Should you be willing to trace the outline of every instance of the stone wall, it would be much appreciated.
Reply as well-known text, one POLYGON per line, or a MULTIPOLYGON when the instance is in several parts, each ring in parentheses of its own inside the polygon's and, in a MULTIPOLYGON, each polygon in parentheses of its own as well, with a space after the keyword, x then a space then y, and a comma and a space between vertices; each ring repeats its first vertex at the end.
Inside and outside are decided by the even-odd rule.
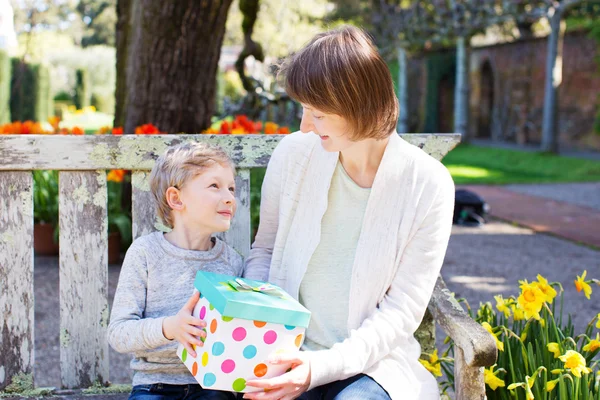
MULTIPOLYGON (((538 144, 541 140, 541 134, 547 40, 543 38, 471 49, 470 64, 471 89, 470 94, 470 136, 478 138, 490 138, 506 141, 538 144)), ((594 120, 599 109, 600 87, 600 73, 596 58, 600 56, 599 43, 581 32, 567 34, 564 41, 563 78, 559 93, 559 108, 558 123, 561 146, 568 147, 600 149, 600 135, 594 132, 594 120)))

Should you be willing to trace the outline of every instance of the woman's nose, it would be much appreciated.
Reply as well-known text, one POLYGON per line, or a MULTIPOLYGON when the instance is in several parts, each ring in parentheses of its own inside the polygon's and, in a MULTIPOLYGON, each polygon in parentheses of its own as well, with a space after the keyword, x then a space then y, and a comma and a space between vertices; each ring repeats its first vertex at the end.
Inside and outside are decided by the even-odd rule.
POLYGON ((304 112, 301 120, 300 129, 303 133, 307 133, 310 132, 314 130, 314 126, 312 122, 312 119, 305 113, 304 112))

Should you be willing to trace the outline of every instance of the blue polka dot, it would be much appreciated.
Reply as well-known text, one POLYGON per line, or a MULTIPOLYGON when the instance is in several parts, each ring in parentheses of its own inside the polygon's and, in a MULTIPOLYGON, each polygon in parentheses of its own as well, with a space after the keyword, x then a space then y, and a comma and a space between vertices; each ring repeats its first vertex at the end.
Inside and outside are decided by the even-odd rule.
POLYGON ((243 351, 243 354, 246 359, 251 359, 256 356, 257 352, 257 350, 255 346, 251 345, 247 346, 246 346, 243 351))
POLYGON ((291 330, 295 329, 295 326, 289 325, 285 325, 285 327, 287 330, 291 330))
POLYGON ((207 387, 213 386, 216 381, 216 376, 212 373, 206 373, 204 376, 203 381, 203 385, 207 387))
POLYGON ((215 342, 212 347, 212 353, 214 356, 218 356, 224 353, 225 347, 223 343, 221 342, 215 342))

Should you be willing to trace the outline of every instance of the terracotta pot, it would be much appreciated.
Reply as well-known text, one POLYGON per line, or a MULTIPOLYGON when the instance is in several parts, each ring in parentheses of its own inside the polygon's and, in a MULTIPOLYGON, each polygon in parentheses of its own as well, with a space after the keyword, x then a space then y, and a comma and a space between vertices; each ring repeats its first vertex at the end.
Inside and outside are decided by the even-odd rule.
POLYGON ((108 235, 108 264, 118 264, 120 261, 120 256, 121 236, 119 232, 110 232, 108 235))
POLYGON ((34 251, 36 255, 44 255, 55 256, 59 254, 59 247, 58 243, 54 241, 54 234, 55 226, 48 224, 43 223, 34 224, 34 251))

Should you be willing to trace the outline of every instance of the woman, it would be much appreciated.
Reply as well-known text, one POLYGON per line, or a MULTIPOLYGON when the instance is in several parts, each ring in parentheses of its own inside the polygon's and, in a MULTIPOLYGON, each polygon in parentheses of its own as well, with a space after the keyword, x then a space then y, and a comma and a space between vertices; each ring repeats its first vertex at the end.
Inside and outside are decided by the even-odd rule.
POLYGON ((344 27, 316 36, 307 46, 294 55, 283 68, 287 93, 301 103, 304 109, 300 130, 282 140, 272 155, 262 188, 260 224, 246 267, 245 276, 275 283, 297 298, 313 313, 302 352, 280 356, 271 362, 293 363, 294 369, 280 377, 264 380, 249 381, 246 385, 269 389, 265 392, 244 395, 252 399, 334 399, 439 399, 439 392, 435 379, 418 361, 421 348, 413 336, 424 315, 443 261, 450 233, 454 200, 454 185, 446 167, 418 148, 407 143, 396 134, 398 107, 389 70, 365 33, 355 27, 344 27))

